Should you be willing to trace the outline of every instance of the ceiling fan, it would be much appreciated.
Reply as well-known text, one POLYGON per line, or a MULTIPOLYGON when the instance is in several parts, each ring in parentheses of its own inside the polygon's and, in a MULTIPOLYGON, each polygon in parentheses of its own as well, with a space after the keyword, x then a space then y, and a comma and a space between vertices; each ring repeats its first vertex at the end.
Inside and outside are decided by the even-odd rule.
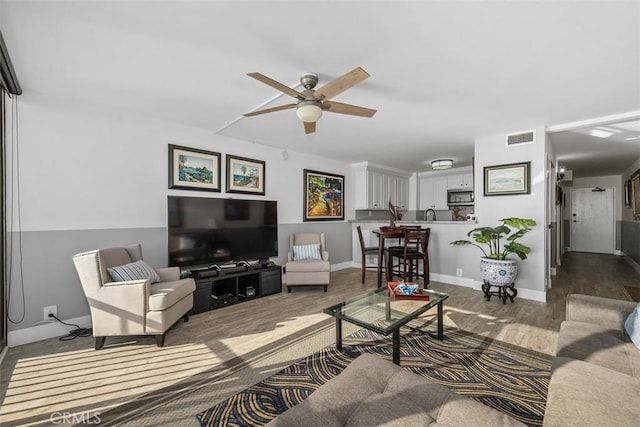
POLYGON ((375 114, 376 110, 329 100, 332 98, 369 77, 368 73, 359 66, 353 70, 317 89, 314 89, 318 82, 318 75, 314 73, 304 73, 299 80, 305 89, 300 92, 259 73, 254 72, 247 75, 297 99, 297 103, 295 103, 253 111, 243 115, 247 117, 283 110, 296 108, 297 115, 304 124, 305 134, 315 133, 317 120, 322 116, 322 111, 365 117, 371 117, 375 114))

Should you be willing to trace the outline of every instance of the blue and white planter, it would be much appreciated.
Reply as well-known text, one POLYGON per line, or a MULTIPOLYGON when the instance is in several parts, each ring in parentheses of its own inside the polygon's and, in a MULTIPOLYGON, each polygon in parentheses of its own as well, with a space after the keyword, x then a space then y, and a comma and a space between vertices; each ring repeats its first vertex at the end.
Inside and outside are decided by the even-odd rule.
POLYGON ((482 257, 480 261, 480 268, 483 280, 493 286, 507 286, 513 284, 516 278, 518 271, 517 260, 498 260, 482 257))

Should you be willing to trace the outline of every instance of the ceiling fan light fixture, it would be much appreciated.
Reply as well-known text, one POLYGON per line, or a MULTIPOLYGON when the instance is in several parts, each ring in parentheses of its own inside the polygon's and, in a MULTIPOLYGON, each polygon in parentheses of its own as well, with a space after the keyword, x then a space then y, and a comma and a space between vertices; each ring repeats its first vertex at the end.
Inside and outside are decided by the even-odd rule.
POLYGON ((296 113, 299 119, 303 122, 309 123, 318 121, 322 115, 322 110, 321 103, 317 101, 302 101, 298 104, 296 113))
POLYGON ((453 166, 453 160, 449 159, 438 159, 440 160, 435 160, 431 162, 431 165, 432 169, 436 170, 440 170, 449 169, 453 166))

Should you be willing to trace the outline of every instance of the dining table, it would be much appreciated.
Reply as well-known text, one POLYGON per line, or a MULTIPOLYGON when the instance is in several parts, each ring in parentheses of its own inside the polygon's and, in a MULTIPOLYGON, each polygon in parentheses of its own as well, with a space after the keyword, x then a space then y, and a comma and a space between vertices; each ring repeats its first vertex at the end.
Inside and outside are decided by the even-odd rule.
MULTIPOLYGON (((382 269, 385 245, 385 239, 402 239, 404 236, 404 231, 402 227, 383 227, 377 230, 372 230, 372 233, 378 237, 378 257, 377 280, 377 286, 378 288, 382 287, 382 269)), ((389 257, 386 257, 385 263, 387 280, 389 280, 389 274, 390 268, 387 264, 389 263, 389 257)))

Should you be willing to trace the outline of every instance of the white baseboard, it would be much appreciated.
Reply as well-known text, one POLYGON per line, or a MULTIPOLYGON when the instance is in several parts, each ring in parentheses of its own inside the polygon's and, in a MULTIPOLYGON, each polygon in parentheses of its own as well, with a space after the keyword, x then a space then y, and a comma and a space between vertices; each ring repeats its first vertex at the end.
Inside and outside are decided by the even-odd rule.
POLYGON ((460 286, 472 288, 477 290, 481 290, 482 282, 469 278, 447 275, 435 273, 430 273, 430 279, 438 282, 450 284, 460 286))
POLYGON ((640 273, 640 264, 637 263, 637 262, 627 255, 623 253, 622 254, 622 255, 624 258, 631 266, 635 270, 639 273, 640 273))
MULTIPOLYGON (((353 262, 349 261, 347 262, 345 262, 331 265, 331 271, 337 271, 353 267, 353 262)), ((357 267, 360 268, 360 266, 358 263, 357 267)))
MULTIPOLYGON (((7 343, 7 347, 14 347, 68 334, 75 327, 64 325, 56 321, 54 321, 31 327, 8 332, 7 343)), ((80 317, 66 320, 62 320, 66 323, 77 325, 83 328, 91 327, 91 316, 88 315, 80 317)))

